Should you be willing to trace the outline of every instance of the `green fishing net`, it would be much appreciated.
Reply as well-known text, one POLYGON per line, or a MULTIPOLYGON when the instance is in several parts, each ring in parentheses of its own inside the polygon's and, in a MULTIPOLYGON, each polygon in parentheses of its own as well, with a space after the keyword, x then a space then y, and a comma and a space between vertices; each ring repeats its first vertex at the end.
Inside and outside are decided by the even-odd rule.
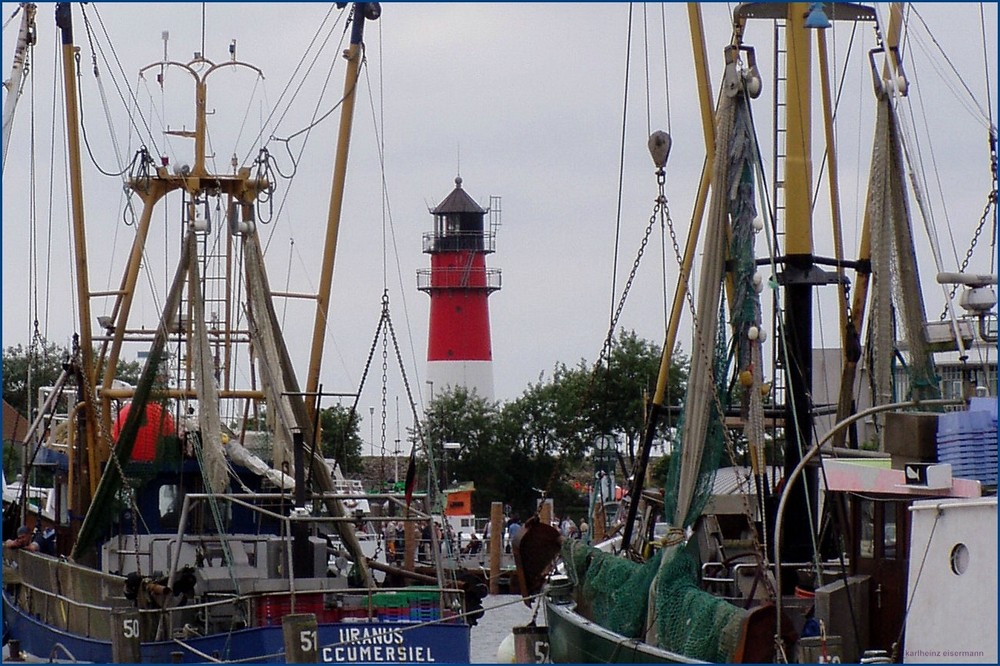
POLYGON ((679 548, 669 553, 670 560, 661 567, 664 551, 659 550, 643 564, 601 551, 571 539, 564 542, 562 555, 578 591, 577 603, 579 612, 605 628, 630 638, 645 639, 648 627, 655 623, 658 647, 696 659, 722 663, 733 661, 745 611, 699 588, 698 559, 686 548, 679 548), (648 592, 654 584, 656 588, 655 612, 651 618, 648 611, 648 592))

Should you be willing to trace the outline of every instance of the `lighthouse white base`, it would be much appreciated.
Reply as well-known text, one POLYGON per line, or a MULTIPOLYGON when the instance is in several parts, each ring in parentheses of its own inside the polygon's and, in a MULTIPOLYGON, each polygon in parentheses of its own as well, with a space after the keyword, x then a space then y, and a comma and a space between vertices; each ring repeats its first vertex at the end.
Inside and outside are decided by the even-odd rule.
POLYGON ((474 392, 480 397, 490 402, 494 401, 494 391, 492 361, 428 361, 428 381, 432 383, 434 395, 438 395, 455 387, 464 387, 470 394, 474 392))

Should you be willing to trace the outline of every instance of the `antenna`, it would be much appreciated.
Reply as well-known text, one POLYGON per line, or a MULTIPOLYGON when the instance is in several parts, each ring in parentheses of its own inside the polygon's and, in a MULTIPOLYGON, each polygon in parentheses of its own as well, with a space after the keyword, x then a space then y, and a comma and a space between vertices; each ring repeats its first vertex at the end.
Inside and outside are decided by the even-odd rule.
POLYGON ((456 153, 457 165, 456 176, 461 177, 461 151, 460 142, 457 142, 456 153))

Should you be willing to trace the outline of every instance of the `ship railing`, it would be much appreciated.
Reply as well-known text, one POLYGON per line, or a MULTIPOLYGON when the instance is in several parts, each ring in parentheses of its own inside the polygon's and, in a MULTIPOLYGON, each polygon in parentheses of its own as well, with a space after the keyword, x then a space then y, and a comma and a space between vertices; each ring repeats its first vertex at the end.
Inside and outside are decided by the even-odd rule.
MULTIPOLYGON (((295 522, 326 524, 341 522, 356 522, 356 517, 348 515, 340 517, 302 514, 283 515, 264 507, 258 506, 254 502, 278 499, 288 499, 288 495, 279 493, 235 493, 220 495, 201 493, 189 493, 184 495, 175 541, 182 544, 185 540, 187 520, 195 503, 205 500, 216 501, 223 501, 254 511, 265 517, 278 521, 282 526, 281 532, 285 539, 285 562, 290 563, 294 561, 292 550, 292 527, 295 522)), ((294 574, 294 568, 288 565, 288 592, 294 605, 297 592, 314 593, 318 590, 309 587, 301 588, 301 582, 294 574)), ((462 592, 457 589, 445 588, 444 581, 440 581, 441 610, 448 608, 452 600, 461 601, 462 592)), ((168 587, 173 585, 180 566, 181 549, 177 548, 170 560, 168 580, 168 587)), ((357 496, 352 494, 323 493, 321 497, 329 499, 348 499, 357 496)), ((244 598, 251 596, 236 588, 235 592, 238 597, 244 598)), ((365 589, 366 593, 385 592, 384 588, 365 589)), ((381 494, 372 494, 367 497, 381 497, 381 494)), ((414 517, 402 520, 413 521, 414 517)), ((382 520, 392 520, 388 516, 382 520)), ((319 499, 319 495, 310 499, 319 499)))
MULTIPOLYGON (((112 613, 117 610, 134 608, 135 604, 124 596, 125 578, 116 575, 104 573, 47 556, 22 550, 4 555, 7 560, 16 562, 19 575, 16 603, 19 609, 58 629, 99 640, 110 640, 112 631, 112 613)), ((182 614, 187 617, 193 617, 209 608, 234 604, 235 598, 231 597, 165 608, 156 607, 136 609, 140 615, 145 634, 151 635, 160 617, 166 614, 170 629, 175 623, 184 626, 184 622, 173 623, 174 615, 182 614)))
MULTIPOLYGON (((765 564, 755 561, 747 562, 731 563, 716 561, 708 561, 701 564, 701 581, 705 588, 729 599, 746 600, 740 591, 738 582, 745 578, 751 578, 762 566, 770 573, 774 574, 774 563, 765 564)), ((815 568, 815 562, 796 562, 786 563, 782 562, 780 567, 783 571, 815 568)))
POLYGON ((484 230, 482 231, 447 231, 439 232, 435 231, 425 232, 422 236, 422 247, 423 253, 435 253, 447 251, 454 251, 471 250, 486 253, 495 253, 496 237, 492 231, 484 230))
POLYGON ((502 270, 495 268, 487 268, 479 269, 460 267, 437 267, 429 269, 418 269, 417 274, 417 289, 423 291, 442 289, 484 289, 492 292, 502 288, 502 270))

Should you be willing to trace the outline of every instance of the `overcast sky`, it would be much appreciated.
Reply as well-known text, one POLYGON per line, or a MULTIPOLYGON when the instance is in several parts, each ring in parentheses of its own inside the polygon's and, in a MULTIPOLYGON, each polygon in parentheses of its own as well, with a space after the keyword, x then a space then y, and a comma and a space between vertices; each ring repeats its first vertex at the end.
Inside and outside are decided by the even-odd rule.
MULTIPOLYGON (((611 314, 617 224, 621 222, 616 288, 621 291, 653 208, 657 185, 645 142, 650 129, 669 129, 675 139, 665 182, 672 222, 682 243, 686 235, 704 151, 684 4, 632 6, 631 52, 628 4, 455 4, 386 3, 380 19, 366 28, 366 65, 360 81, 322 380, 326 391, 356 392, 380 314, 385 283, 410 385, 426 403, 427 296, 416 291, 416 270, 430 266, 420 236, 433 227, 428 210, 449 194, 459 173, 468 192, 485 208, 493 195, 501 196, 502 224, 489 265, 503 270, 503 289, 490 297, 496 398, 510 401, 558 364, 597 359, 611 314)), ((169 59, 186 61, 203 48, 209 60, 226 61, 233 38, 238 59, 262 68, 265 78, 225 69, 209 78, 209 126, 215 170, 226 170, 234 152, 243 165, 257 155, 257 136, 288 138, 334 105, 344 89, 343 13, 327 4, 265 3, 92 3, 85 6, 93 34, 89 39, 79 4, 74 4, 75 37, 80 49, 84 123, 95 160, 107 171, 118 171, 142 142, 174 164, 191 162, 192 141, 164 135, 162 129, 192 129, 194 116, 191 78, 178 69, 168 70, 162 88, 155 68, 138 82, 138 69, 163 59, 165 30, 169 59), (126 81, 137 93, 141 139, 129 125, 129 108, 115 87, 126 81), (100 87, 92 72, 90 39, 99 49, 100 87), (315 37, 315 45, 293 80, 297 65, 315 37)), ((919 155, 945 270, 958 270, 991 189, 986 126, 996 116, 997 4, 984 5, 985 47, 978 3, 916 4, 904 48, 911 95, 902 105, 912 149, 919 155)), ((74 329, 62 118, 52 119, 55 35, 52 4, 40 4, 32 68, 18 109, 3 178, 3 346, 28 342, 34 318, 49 340, 67 345, 74 329)), ((286 145, 298 156, 295 169, 281 140, 266 144, 284 177, 278 177, 273 220, 262 228, 272 289, 312 293, 316 291, 339 118, 338 111, 286 145)), ((838 115, 839 165, 847 256, 856 256, 874 121, 867 51, 875 44, 873 26, 838 23, 830 34, 837 78, 847 70, 838 115)), ((100 175, 86 153, 84 183, 92 292, 117 288, 134 229, 123 222, 122 179, 100 175)), ((678 271, 672 248, 656 228, 619 324, 659 343, 663 337, 665 282, 670 300, 678 271)), ((757 48, 765 89, 753 108, 768 175, 771 167, 772 25, 765 21, 750 24, 744 41, 757 48)), ((173 273, 180 216, 176 200, 156 216, 143 284, 173 273)), ((277 303, 300 376, 304 377, 314 310, 308 301, 277 303)), ((713 90, 719 87, 733 4, 703 4, 713 90)), ((923 222, 915 220, 928 317, 936 319, 944 304, 923 222)), ((375 438, 380 440, 381 347, 359 403, 366 419, 373 405, 375 438)), ((403 429, 411 422, 390 348, 387 437, 389 449, 396 436, 395 399, 400 396, 403 429)), ((968 268, 974 272, 995 272, 989 223, 968 268)), ((837 347, 834 307, 821 308, 815 346, 837 347)), ((816 212, 816 253, 833 257, 826 212, 816 212)), ((3 29, 3 77, 10 71, 19 17, 3 29)), ((144 300, 133 313, 147 327, 156 326, 157 301, 144 300)), ((815 125, 814 179, 820 175, 822 129, 815 125)), ((94 299, 93 316, 110 311, 111 299, 94 299)), ((882 25, 887 24, 888 5, 878 5, 882 25)), ((816 209, 826 207, 825 180, 816 209)), ((17 6, 3 3, 5 22, 17 6)), ((690 349, 690 332, 680 342, 690 349)))

